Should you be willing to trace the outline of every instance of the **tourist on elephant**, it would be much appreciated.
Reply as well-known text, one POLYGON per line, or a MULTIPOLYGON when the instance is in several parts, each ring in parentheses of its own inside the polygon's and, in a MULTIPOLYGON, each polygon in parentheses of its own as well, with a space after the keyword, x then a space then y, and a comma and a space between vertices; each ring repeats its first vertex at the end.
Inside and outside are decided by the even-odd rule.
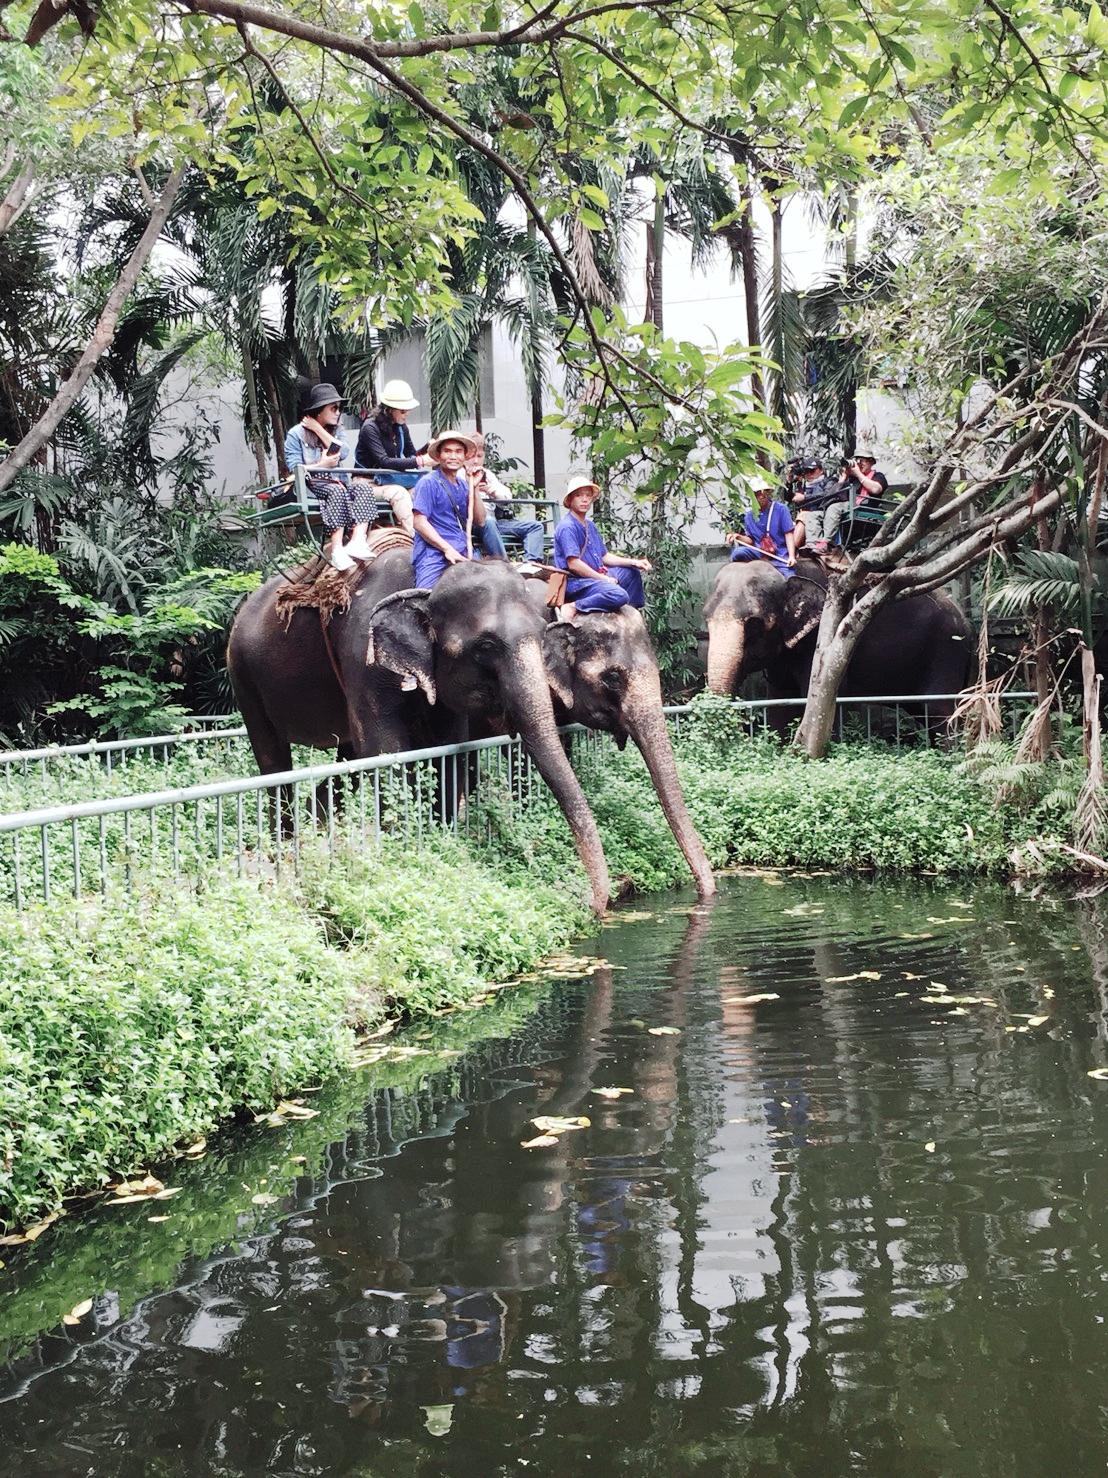
POLYGON ((382 390, 380 404, 362 424, 355 452, 355 466, 398 473, 397 479, 378 482, 375 495, 389 502, 398 525, 410 534, 414 533, 410 489, 417 471, 430 469, 432 462, 426 451, 417 452, 406 423, 409 412, 420 405, 407 382, 397 379, 388 381, 382 390))
POLYGON ((559 612, 559 619, 568 620, 575 614, 614 611, 628 605, 641 609, 646 604, 642 576, 652 569, 650 560, 609 553, 596 526, 587 514, 600 489, 588 477, 577 477, 570 481, 562 504, 568 511, 559 524, 554 537, 554 562, 557 568, 567 570, 566 603, 559 612))
POLYGON ((375 500, 370 486, 352 479, 327 477, 319 474, 345 464, 349 452, 337 433, 343 399, 333 385, 324 382, 316 385, 310 394, 302 420, 288 431, 285 444, 285 459, 289 472, 302 465, 319 469, 309 477, 309 485, 319 499, 328 555, 333 566, 340 570, 351 570, 357 560, 372 559, 366 538, 369 520, 375 510, 375 500), (346 529, 351 529, 350 541, 343 543, 346 529))
POLYGON ((888 480, 885 474, 876 470, 876 459, 871 453, 857 453, 852 461, 844 461, 842 473, 835 486, 836 500, 827 506, 823 521, 822 532, 825 548, 838 538, 842 521, 848 515, 850 493, 854 493, 855 506, 864 503, 868 497, 881 497, 888 489, 888 480))
POLYGON ((732 561, 759 560, 776 568, 783 577, 790 578, 795 573, 796 557, 796 534, 793 520, 786 506, 774 498, 769 484, 764 483, 754 489, 759 511, 745 513, 741 532, 726 534, 727 542, 733 546, 730 557, 732 561))
POLYGON ((824 531, 824 522, 829 506, 843 496, 835 480, 827 476, 820 457, 811 457, 800 463, 801 483, 792 495, 797 527, 796 547, 819 545, 823 550, 827 547, 824 531))
POLYGON ((511 490, 485 466, 485 439, 483 433, 475 432, 473 438, 475 453, 466 461, 466 475, 475 493, 484 503, 488 515, 484 527, 484 548, 491 557, 507 557, 502 535, 509 534, 520 538, 527 560, 541 565, 544 558, 544 526, 536 519, 521 519, 514 516, 511 490))
POLYGON ((486 520, 484 505, 474 495, 465 478, 463 466, 474 450, 471 436, 450 430, 433 439, 428 446, 428 454, 436 465, 418 481, 413 494, 414 538, 412 560, 416 587, 431 590, 450 565, 474 557, 473 532, 475 526, 480 534, 486 520))

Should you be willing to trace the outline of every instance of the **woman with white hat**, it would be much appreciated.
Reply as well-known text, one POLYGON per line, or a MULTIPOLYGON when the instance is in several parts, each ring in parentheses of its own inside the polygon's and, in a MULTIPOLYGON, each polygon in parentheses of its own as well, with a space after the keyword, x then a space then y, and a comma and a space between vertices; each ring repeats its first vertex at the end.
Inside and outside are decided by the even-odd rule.
POLYGON ((409 412, 419 406, 409 383, 395 378, 384 385, 378 407, 362 424, 355 453, 355 466, 379 470, 384 469, 398 474, 396 480, 378 482, 377 495, 388 501, 398 524, 411 535, 414 531, 409 487, 415 482, 414 473, 434 465, 425 450, 418 453, 406 423, 409 412))
POLYGON ((430 591, 452 563, 473 558, 473 526, 484 524, 485 510, 464 477, 465 462, 475 451, 470 436, 451 430, 433 438, 426 452, 437 466, 419 479, 413 494, 415 535, 412 557, 415 585, 430 591))
POLYGON ((590 477, 577 476, 570 481, 562 504, 568 511, 557 527, 554 540, 554 562, 556 567, 567 571, 566 604, 559 613, 560 619, 569 619, 575 614, 615 611, 629 604, 640 609, 646 604, 642 575, 653 569, 650 560, 610 553, 588 511, 601 489, 590 477))

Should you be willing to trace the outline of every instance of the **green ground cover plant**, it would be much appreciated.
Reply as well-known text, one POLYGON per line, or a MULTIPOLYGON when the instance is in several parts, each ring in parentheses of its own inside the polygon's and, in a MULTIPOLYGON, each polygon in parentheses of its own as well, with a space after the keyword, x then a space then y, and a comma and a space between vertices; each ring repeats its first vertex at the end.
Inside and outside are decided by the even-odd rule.
MULTIPOLYGON (((388 1018, 407 1019, 474 1004, 490 984, 518 976, 571 938, 587 921, 579 866, 560 811, 542 790, 523 811, 492 789, 465 819, 471 838, 426 830, 421 847, 394 836, 368 849, 344 840, 330 863, 322 839, 306 840, 301 878, 276 880, 261 854, 248 855, 248 876, 236 879, 197 852, 185 854, 181 884, 152 887, 139 875, 134 894, 32 907, 23 915, 0 908, 5 989, 0 995, 0 1218, 9 1229, 57 1207, 63 1197, 145 1167, 230 1117, 268 1110, 279 1098, 340 1076, 354 1060, 358 1033, 388 1018)), ((841 746, 819 765, 767 738, 741 736, 735 711, 708 698, 696 704, 676 747, 688 805, 714 864, 1004 875, 1031 856, 1040 871, 1062 870, 1072 808, 1054 770, 998 792, 995 769, 938 750, 894 751, 866 745, 841 746)), ((640 756, 630 750, 583 757, 582 772, 616 883, 643 893, 688 881, 640 756)), ((176 777, 210 771, 219 761, 193 753, 169 763, 176 777)), ((164 786, 165 766, 145 761, 130 778, 157 775, 164 786)))

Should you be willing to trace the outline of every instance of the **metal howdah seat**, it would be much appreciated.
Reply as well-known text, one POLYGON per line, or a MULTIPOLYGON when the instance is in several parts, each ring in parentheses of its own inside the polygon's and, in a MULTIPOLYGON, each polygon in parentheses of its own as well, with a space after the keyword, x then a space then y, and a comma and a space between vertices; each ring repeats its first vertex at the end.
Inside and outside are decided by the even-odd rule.
MULTIPOLYGON (((316 546, 322 548, 320 500, 313 490, 311 472, 302 465, 295 468, 290 478, 255 490, 254 496, 264 505, 258 512, 248 516, 254 528, 287 527, 299 525, 316 546)), ((330 477, 389 477, 389 470, 356 467, 328 469, 326 475, 330 477)), ((388 502, 377 498, 373 523, 395 524, 395 518, 388 502)))
POLYGON ((873 539, 878 529, 897 505, 898 499, 887 494, 882 496, 870 495, 860 502, 856 502, 855 491, 852 487, 847 502, 847 512, 839 529, 838 542, 843 549, 856 549, 864 547, 873 539))

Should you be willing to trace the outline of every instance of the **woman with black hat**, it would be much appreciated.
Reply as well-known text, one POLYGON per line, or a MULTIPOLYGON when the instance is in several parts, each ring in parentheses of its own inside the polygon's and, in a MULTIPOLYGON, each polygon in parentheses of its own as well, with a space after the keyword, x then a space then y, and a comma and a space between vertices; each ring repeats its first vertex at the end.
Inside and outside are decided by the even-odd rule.
MULTIPOLYGON (((310 476, 310 485, 320 500, 322 522, 328 535, 329 560, 337 570, 353 569, 356 560, 372 559, 367 540, 368 523, 377 508, 372 483, 320 476, 318 472, 310 476), (344 546, 344 532, 352 528, 351 539, 344 546)), ((325 471, 342 465, 348 457, 348 450, 337 433, 343 399, 332 384, 320 383, 313 388, 301 421, 288 432, 285 445, 286 463, 290 472, 300 465, 325 471)))

